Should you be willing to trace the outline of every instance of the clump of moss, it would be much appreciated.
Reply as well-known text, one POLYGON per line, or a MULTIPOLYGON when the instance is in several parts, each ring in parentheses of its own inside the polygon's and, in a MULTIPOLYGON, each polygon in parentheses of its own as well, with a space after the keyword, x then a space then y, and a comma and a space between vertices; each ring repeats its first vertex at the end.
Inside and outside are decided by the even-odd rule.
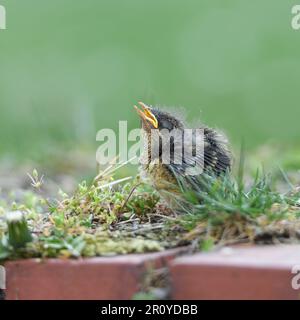
POLYGON ((211 250, 213 247, 243 242, 261 243, 296 242, 300 241, 300 188, 292 187, 289 193, 282 194, 273 189, 273 184, 268 177, 258 174, 251 185, 245 185, 241 176, 236 180, 231 176, 215 177, 211 175, 202 175, 200 179, 188 178, 179 182, 186 201, 186 212, 180 215, 166 208, 159 200, 158 194, 148 186, 142 183, 138 177, 134 179, 126 178, 115 180, 111 171, 98 175, 92 183, 82 182, 72 196, 60 191, 57 199, 51 200, 42 195, 43 180, 35 170, 30 177, 34 191, 10 196, 11 200, 0 200, 0 260, 35 257, 52 257, 71 258, 157 251, 182 245, 191 245, 194 250, 211 250), (19 238, 18 245, 11 240, 11 233, 6 220, 7 212, 18 211, 22 213, 22 221, 26 226, 19 238))
POLYGON ((14 201, 10 204, 3 201, 0 213, 0 259, 27 257, 62 257, 66 258, 84 256, 89 257, 103 255, 110 255, 130 253, 138 253, 163 250, 167 246, 166 241, 161 239, 157 231, 162 228, 164 224, 156 225, 148 221, 155 216, 159 199, 157 193, 141 183, 137 178, 128 182, 129 178, 115 180, 108 176, 98 176, 90 185, 86 182, 81 182, 72 196, 60 191, 58 199, 51 201, 41 195, 42 180, 36 171, 30 176, 35 192, 24 192, 19 202, 14 201), (14 246, 9 240, 10 228, 5 221, 5 217, 8 211, 17 211, 23 216, 33 236, 21 246, 14 246))

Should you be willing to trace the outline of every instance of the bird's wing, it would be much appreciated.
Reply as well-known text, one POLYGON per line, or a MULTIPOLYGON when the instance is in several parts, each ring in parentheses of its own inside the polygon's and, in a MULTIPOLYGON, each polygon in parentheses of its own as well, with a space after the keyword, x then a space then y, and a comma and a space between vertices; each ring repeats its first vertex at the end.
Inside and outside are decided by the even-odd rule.
MULTIPOLYGON (((190 175, 193 171, 196 176, 198 171, 200 175, 203 172, 211 172, 217 176, 225 172, 230 169, 231 165, 231 155, 227 147, 227 142, 224 136, 216 131, 212 129, 208 128, 203 128, 204 140, 203 149, 201 153, 195 152, 195 135, 191 141, 191 146, 190 146, 193 150, 193 154, 184 154, 181 164, 174 160, 171 164, 167 165, 169 170, 175 175, 183 176, 190 175)), ((184 146, 185 149, 188 146, 184 146)))
POLYGON ((212 129, 208 128, 204 128, 204 170, 207 171, 211 170, 218 175, 225 172, 231 168, 231 161, 232 157, 228 149, 228 143, 224 135, 212 129))

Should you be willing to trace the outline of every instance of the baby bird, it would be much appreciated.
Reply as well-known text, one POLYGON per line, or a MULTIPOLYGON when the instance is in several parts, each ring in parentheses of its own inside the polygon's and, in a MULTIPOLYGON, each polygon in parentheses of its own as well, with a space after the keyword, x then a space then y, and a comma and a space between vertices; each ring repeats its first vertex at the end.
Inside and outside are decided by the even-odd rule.
MULTIPOLYGON (((182 120, 167 112, 149 106, 139 101, 140 108, 134 106, 141 119, 143 135, 143 147, 144 151, 141 157, 141 171, 143 176, 148 179, 153 186, 159 193, 169 207, 174 210, 181 211, 183 205, 181 201, 182 195, 179 185, 179 181, 192 181, 188 179, 194 179, 195 183, 199 177, 203 172, 209 174, 209 173, 218 176, 231 169, 231 155, 228 149, 226 140, 224 136, 213 129, 204 126, 197 130, 193 129, 192 134, 187 134, 187 130, 182 120), (202 141, 202 152, 197 153, 197 141, 202 141), (174 135, 170 134, 168 145, 165 138, 167 132, 171 133, 177 132, 174 135), (170 161, 165 161, 164 152, 168 155, 170 161), (198 140, 200 133, 202 140, 198 140), (190 154, 184 151, 190 150, 190 154)), ((189 186, 193 189, 193 183, 189 186)))

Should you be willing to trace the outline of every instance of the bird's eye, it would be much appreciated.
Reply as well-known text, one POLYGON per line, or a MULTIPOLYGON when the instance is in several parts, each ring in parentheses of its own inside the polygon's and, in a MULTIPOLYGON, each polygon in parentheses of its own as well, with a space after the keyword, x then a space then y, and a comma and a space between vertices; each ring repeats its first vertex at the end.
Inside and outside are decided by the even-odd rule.
POLYGON ((162 129, 166 129, 171 131, 172 129, 173 131, 173 125, 170 121, 162 120, 160 123, 160 128, 162 129))

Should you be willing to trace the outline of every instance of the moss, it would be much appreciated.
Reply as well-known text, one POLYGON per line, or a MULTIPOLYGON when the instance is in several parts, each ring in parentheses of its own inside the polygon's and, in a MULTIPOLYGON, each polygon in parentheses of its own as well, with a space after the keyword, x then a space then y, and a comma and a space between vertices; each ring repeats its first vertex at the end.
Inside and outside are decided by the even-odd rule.
POLYGON ((33 191, 16 195, 12 194, 1 200, 0 215, 0 260, 36 257, 44 258, 48 257, 71 258, 101 256, 158 251, 190 243, 195 250, 210 250, 217 246, 243 242, 261 243, 286 242, 298 242, 300 238, 300 210, 299 206, 300 190, 295 188, 288 193, 282 194, 271 187, 272 183, 268 177, 257 175, 252 184, 245 187, 240 178, 236 180, 231 176, 225 176, 220 179, 209 176, 203 176, 201 181, 197 181, 197 187, 191 193, 189 185, 181 184, 183 193, 186 197, 188 212, 183 215, 178 215, 160 203, 158 193, 142 183, 139 178, 114 180, 111 172, 98 176, 90 185, 82 181, 74 193, 69 195, 60 190, 56 199, 48 199, 41 193, 42 181, 37 172, 31 174, 33 191), (31 235, 21 246, 14 246, 9 239, 9 229, 6 222, 7 213, 16 210, 21 211, 31 235))

